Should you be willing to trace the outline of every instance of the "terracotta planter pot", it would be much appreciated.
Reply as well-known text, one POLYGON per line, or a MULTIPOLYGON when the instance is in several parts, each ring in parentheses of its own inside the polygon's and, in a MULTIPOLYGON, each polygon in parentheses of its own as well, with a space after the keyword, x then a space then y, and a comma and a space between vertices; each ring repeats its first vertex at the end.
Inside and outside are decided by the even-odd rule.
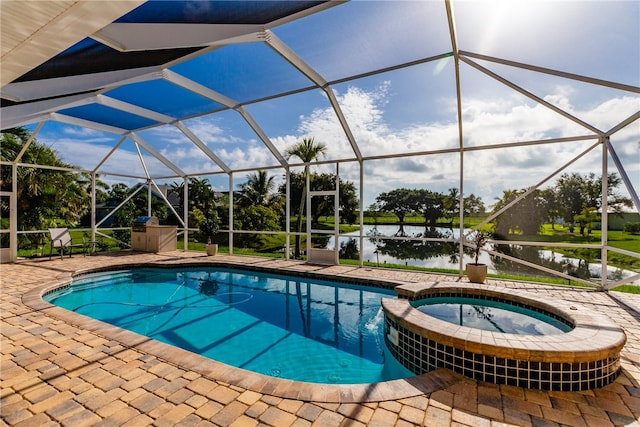
POLYGON ((206 252, 208 256, 214 256, 217 254, 218 250, 218 244, 207 244, 206 248, 206 252))
POLYGON ((469 280, 474 283, 484 283, 487 275, 487 265, 483 264, 468 263, 466 266, 466 274, 469 280))

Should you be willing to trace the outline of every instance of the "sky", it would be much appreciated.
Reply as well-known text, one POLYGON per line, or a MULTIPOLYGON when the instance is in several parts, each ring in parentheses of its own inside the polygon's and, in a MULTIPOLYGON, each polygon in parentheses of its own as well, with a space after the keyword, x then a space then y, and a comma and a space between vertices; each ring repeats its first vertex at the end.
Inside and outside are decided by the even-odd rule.
MULTIPOLYGON (((589 125, 606 132, 640 110, 640 1, 453 2, 459 50, 634 86, 636 91, 621 90, 490 62, 472 56, 460 65, 463 146, 491 149, 467 151, 460 162, 454 58, 447 57, 387 72, 331 85, 363 157, 378 159, 364 161, 364 207, 374 202, 378 194, 398 188, 423 188, 443 192, 458 186, 462 168, 464 194, 480 196, 488 207, 506 190, 552 184, 561 173, 602 173, 602 150, 589 129, 543 104, 548 103, 589 125), (585 137, 569 143, 552 143, 492 149, 494 145, 568 137, 585 137), (405 153, 424 153, 412 157, 405 153)), ((443 2, 354 1, 273 29, 273 33, 328 81, 336 81, 367 71, 445 54, 452 50, 443 2)), ((252 43, 224 47, 194 60, 174 66, 170 69, 241 102, 311 86, 310 81, 264 44, 252 43)), ((356 157, 325 93, 317 89, 246 105, 246 109, 279 152, 309 136, 329 147, 325 160, 347 160, 356 157)), ((278 161, 238 112, 226 111, 191 118, 183 122, 230 168, 244 170, 234 174, 234 189, 246 180, 249 168, 278 166, 278 161)), ((36 137, 56 150, 66 162, 93 170, 112 149, 121 137, 94 130, 48 121, 36 137)), ((189 140, 175 126, 166 125, 135 133, 185 172, 204 175, 220 192, 228 190, 229 178, 189 140)), ((161 81, 128 85, 104 94, 168 114, 190 115, 212 103, 191 93, 187 96, 161 81)), ((611 135, 611 142, 637 192, 640 186, 640 120, 611 135)), ((141 175, 140 159, 132 142, 127 138, 98 170, 117 174, 101 176, 109 184, 121 181, 131 185, 136 181, 116 175, 141 175)), ((173 173, 142 149, 145 165, 154 177, 165 177, 173 173)), ((359 168, 356 162, 340 163, 339 174, 359 187, 359 168)), ((316 172, 335 172, 335 163, 313 167, 316 172)), ((268 169, 281 181, 283 169, 268 169)), ((609 172, 617 171, 613 162, 609 161, 609 172)))

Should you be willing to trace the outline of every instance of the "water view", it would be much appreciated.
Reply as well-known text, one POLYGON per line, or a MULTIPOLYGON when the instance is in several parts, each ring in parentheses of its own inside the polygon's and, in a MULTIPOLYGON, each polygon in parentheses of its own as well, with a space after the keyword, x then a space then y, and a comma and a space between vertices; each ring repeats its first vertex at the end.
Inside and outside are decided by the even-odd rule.
MULTIPOLYGON (((397 225, 364 225, 363 258, 365 262, 371 262, 381 264, 401 264, 428 268, 459 269, 458 245, 454 240, 459 238, 459 229, 454 228, 405 225, 402 229, 397 225), (430 241, 384 240, 376 239, 376 236, 393 237, 449 239, 453 242, 430 241)), ((599 279, 601 274, 601 264, 569 257, 554 251, 516 245, 501 245, 492 249, 510 256, 583 278, 599 279)), ((490 273, 548 276, 548 274, 514 262, 482 252, 478 261, 487 265, 490 273)), ((635 272, 619 269, 609 266, 608 279, 617 280, 631 276, 635 272)), ((340 239, 340 244, 346 246, 352 238, 358 240, 360 231, 344 234, 340 239)), ((473 253, 469 251, 464 254, 462 264, 473 262, 473 253)), ((335 248, 335 240, 332 236, 327 243, 327 248, 335 248)), ((635 280, 633 284, 640 285, 640 280, 635 280)))

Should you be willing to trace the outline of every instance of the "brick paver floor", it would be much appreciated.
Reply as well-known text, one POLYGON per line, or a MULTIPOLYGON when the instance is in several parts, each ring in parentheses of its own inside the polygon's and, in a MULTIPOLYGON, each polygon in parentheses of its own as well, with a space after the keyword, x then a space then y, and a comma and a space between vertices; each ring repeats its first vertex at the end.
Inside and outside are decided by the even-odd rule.
POLYGON ((613 292, 609 293, 532 284, 488 280, 492 284, 539 293, 579 303, 607 316, 624 329, 628 340, 621 354, 623 372, 614 383, 601 389, 579 392, 550 392, 477 382, 443 369, 409 381, 404 380, 365 386, 325 386, 270 379, 232 368, 46 304, 39 297, 42 286, 67 280, 72 273, 121 264, 213 262, 262 265, 290 270, 321 270, 323 274, 411 282, 467 279, 414 272, 340 266, 328 267, 310 266, 301 262, 222 255, 208 258, 196 253, 137 254, 124 252, 48 260, 25 260, 0 266, 1 288, 0 422, 13 426, 276 426, 496 426, 511 425, 534 426, 640 426, 640 296, 613 292))

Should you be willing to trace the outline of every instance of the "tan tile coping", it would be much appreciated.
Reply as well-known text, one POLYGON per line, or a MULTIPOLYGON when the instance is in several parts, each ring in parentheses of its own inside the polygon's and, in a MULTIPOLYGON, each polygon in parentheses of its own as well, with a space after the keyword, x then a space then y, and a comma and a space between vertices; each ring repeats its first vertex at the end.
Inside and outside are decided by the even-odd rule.
MULTIPOLYGON (((22 300, 26 306, 67 323, 120 343, 124 346, 148 353, 178 367, 196 372, 206 377, 257 392, 279 397, 307 401, 334 403, 353 403, 395 400, 428 394, 448 387, 462 380, 463 376, 446 369, 440 369, 421 375, 409 378, 369 384, 325 384, 309 383, 272 377, 228 365, 118 327, 53 305, 43 299, 45 295, 70 284, 74 276, 96 272, 144 266, 175 267, 182 265, 217 265, 226 267, 247 269, 248 265, 230 260, 212 263, 181 259, 174 263, 157 262, 141 263, 122 263, 100 268, 93 268, 61 273, 56 280, 38 286, 28 291, 23 295, 22 300)), ((286 268, 275 268, 271 266, 265 270, 288 274, 293 272, 286 268)), ((312 271, 303 271, 304 275, 315 276, 312 271)), ((348 281, 356 281, 358 279, 344 278, 348 281)), ((389 283, 389 288, 395 284, 389 283)))

